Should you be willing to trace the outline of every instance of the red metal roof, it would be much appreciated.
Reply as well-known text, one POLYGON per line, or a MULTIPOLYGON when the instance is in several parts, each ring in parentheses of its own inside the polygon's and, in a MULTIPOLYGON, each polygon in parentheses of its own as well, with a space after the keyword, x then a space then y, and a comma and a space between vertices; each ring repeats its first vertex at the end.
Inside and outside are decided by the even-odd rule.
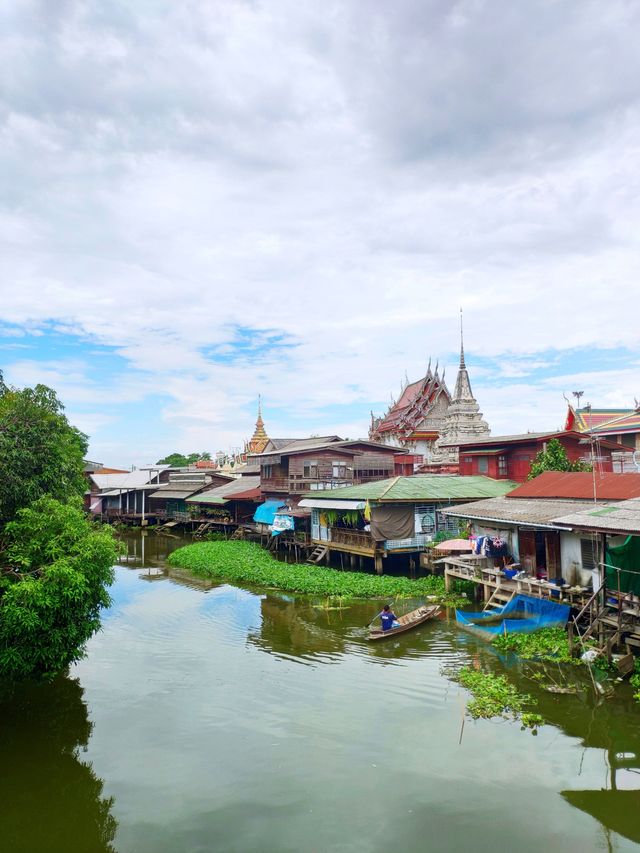
MULTIPOLYGON (((589 500, 594 498, 594 475, 590 472, 558 472, 548 471, 525 483, 509 493, 508 498, 536 498, 589 500)), ((598 500, 624 500, 640 496, 640 473, 595 473, 595 495, 598 500)))
POLYGON ((260 487, 255 488, 246 490, 248 491, 233 493, 229 494, 226 500, 230 501, 233 500, 259 500, 262 495, 260 487))

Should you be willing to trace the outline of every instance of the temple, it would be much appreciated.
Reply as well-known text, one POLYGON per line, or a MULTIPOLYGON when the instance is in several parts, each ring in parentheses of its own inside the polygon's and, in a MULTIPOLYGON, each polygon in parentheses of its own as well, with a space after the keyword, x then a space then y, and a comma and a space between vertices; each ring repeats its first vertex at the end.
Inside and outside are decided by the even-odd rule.
POLYGON ((427 460, 431 455, 434 444, 440 433, 451 399, 450 394, 445 383, 444 374, 440 378, 437 365, 433 373, 430 361, 426 375, 419 380, 412 383, 406 382, 402 387, 400 398, 392 404, 383 417, 375 418, 372 412, 369 433, 370 440, 405 449, 409 453, 421 454, 427 460))
POLYGON ((433 373, 430 361, 426 376, 416 382, 404 384, 398 402, 393 402, 386 414, 380 418, 375 418, 372 413, 369 434, 371 440, 394 446, 423 457, 424 470, 440 473, 458 473, 458 444, 490 435, 489 425, 483 419, 477 402, 473 395, 465 359, 461 312, 460 345, 460 362, 453 397, 446 386, 444 372, 440 377, 437 364, 433 373))
POLYGON ((459 368, 453 397, 447 411, 444 423, 435 444, 432 456, 428 463, 430 470, 446 473, 458 473, 459 445, 477 439, 490 436, 490 429, 488 423, 484 421, 477 402, 473 395, 465 359, 461 311, 460 324, 460 333, 461 339, 459 368))

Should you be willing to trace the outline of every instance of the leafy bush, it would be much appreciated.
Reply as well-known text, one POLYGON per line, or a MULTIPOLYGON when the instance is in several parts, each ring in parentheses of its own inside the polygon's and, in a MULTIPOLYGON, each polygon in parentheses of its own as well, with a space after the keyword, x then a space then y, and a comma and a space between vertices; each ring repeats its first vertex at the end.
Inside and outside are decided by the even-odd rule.
POLYGON ((7 524, 4 531, 6 544, 3 561, 9 563, 0 592, 0 676, 12 679, 50 677, 62 671, 72 662, 82 657, 84 644, 100 626, 100 609, 109 605, 108 587, 113 579, 113 567, 118 550, 111 530, 107 527, 98 527, 87 520, 80 508, 44 497, 18 512, 16 520, 7 524))
POLYGON ((634 695, 634 699, 640 703, 640 659, 638 656, 635 660, 634 670, 634 675, 632 675, 630 679, 630 683, 635 690, 634 695))
POLYGON ((454 601, 456 596, 446 596, 443 578, 432 576, 417 580, 401 577, 382 576, 353 572, 340 571, 308 564, 282 564, 257 544, 242 541, 196 543, 176 550, 169 557, 170 564, 186 569, 200 576, 281 589, 292 592, 326 596, 339 596, 359 598, 380 598, 398 596, 405 597, 435 595, 442 601, 454 601))

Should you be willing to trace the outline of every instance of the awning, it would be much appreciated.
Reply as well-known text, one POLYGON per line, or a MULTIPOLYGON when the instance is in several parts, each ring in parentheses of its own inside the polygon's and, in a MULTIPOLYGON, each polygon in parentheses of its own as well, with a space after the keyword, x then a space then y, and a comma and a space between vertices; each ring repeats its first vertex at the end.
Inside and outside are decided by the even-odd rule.
POLYGON ((272 525, 277 511, 282 507, 286 505, 283 501, 277 500, 267 500, 266 502, 258 506, 254 514, 253 519, 255 522, 272 525))
POLYGON ((325 509, 352 510, 360 510, 365 508, 365 502, 354 500, 330 500, 317 498, 305 498, 299 502, 298 506, 325 509))

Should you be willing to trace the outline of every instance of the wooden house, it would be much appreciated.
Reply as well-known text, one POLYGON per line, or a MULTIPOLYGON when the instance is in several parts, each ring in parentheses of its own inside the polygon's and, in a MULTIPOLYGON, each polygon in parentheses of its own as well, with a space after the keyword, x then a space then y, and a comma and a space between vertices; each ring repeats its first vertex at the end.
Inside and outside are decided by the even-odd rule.
POLYGON ((163 486, 149 495, 149 501, 150 511, 159 518, 186 522, 193 519, 186 502, 187 499, 207 489, 212 489, 234 480, 234 478, 212 470, 203 469, 187 470, 171 471, 168 480, 163 486))
POLYGON ((312 509, 311 536, 319 555, 328 559, 337 554, 343 563, 346 554, 352 565, 356 559, 362 564, 364 557, 372 563, 378 573, 382 573, 385 562, 403 555, 405 564, 408 559, 415 560, 437 533, 443 531, 458 532, 459 522, 444 515, 443 510, 457 503, 504 494, 513 488, 514 483, 497 481, 484 477, 466 477, 438 475, 415 475, 408 477, 398 477, 337 490, 308 493, 300 502, 300 506, 312 509))
POLYGON ((333 490, 360 483, 383 479, 393 474, 397 449, 379 443, 362 440, 345 441, 336 436, 294 440, 276 450, 248 456, 248 464, 259 464, 261 490, 265 497, 279 498, 286 497, 294 506, 302 493, 309 491, 333 490))

